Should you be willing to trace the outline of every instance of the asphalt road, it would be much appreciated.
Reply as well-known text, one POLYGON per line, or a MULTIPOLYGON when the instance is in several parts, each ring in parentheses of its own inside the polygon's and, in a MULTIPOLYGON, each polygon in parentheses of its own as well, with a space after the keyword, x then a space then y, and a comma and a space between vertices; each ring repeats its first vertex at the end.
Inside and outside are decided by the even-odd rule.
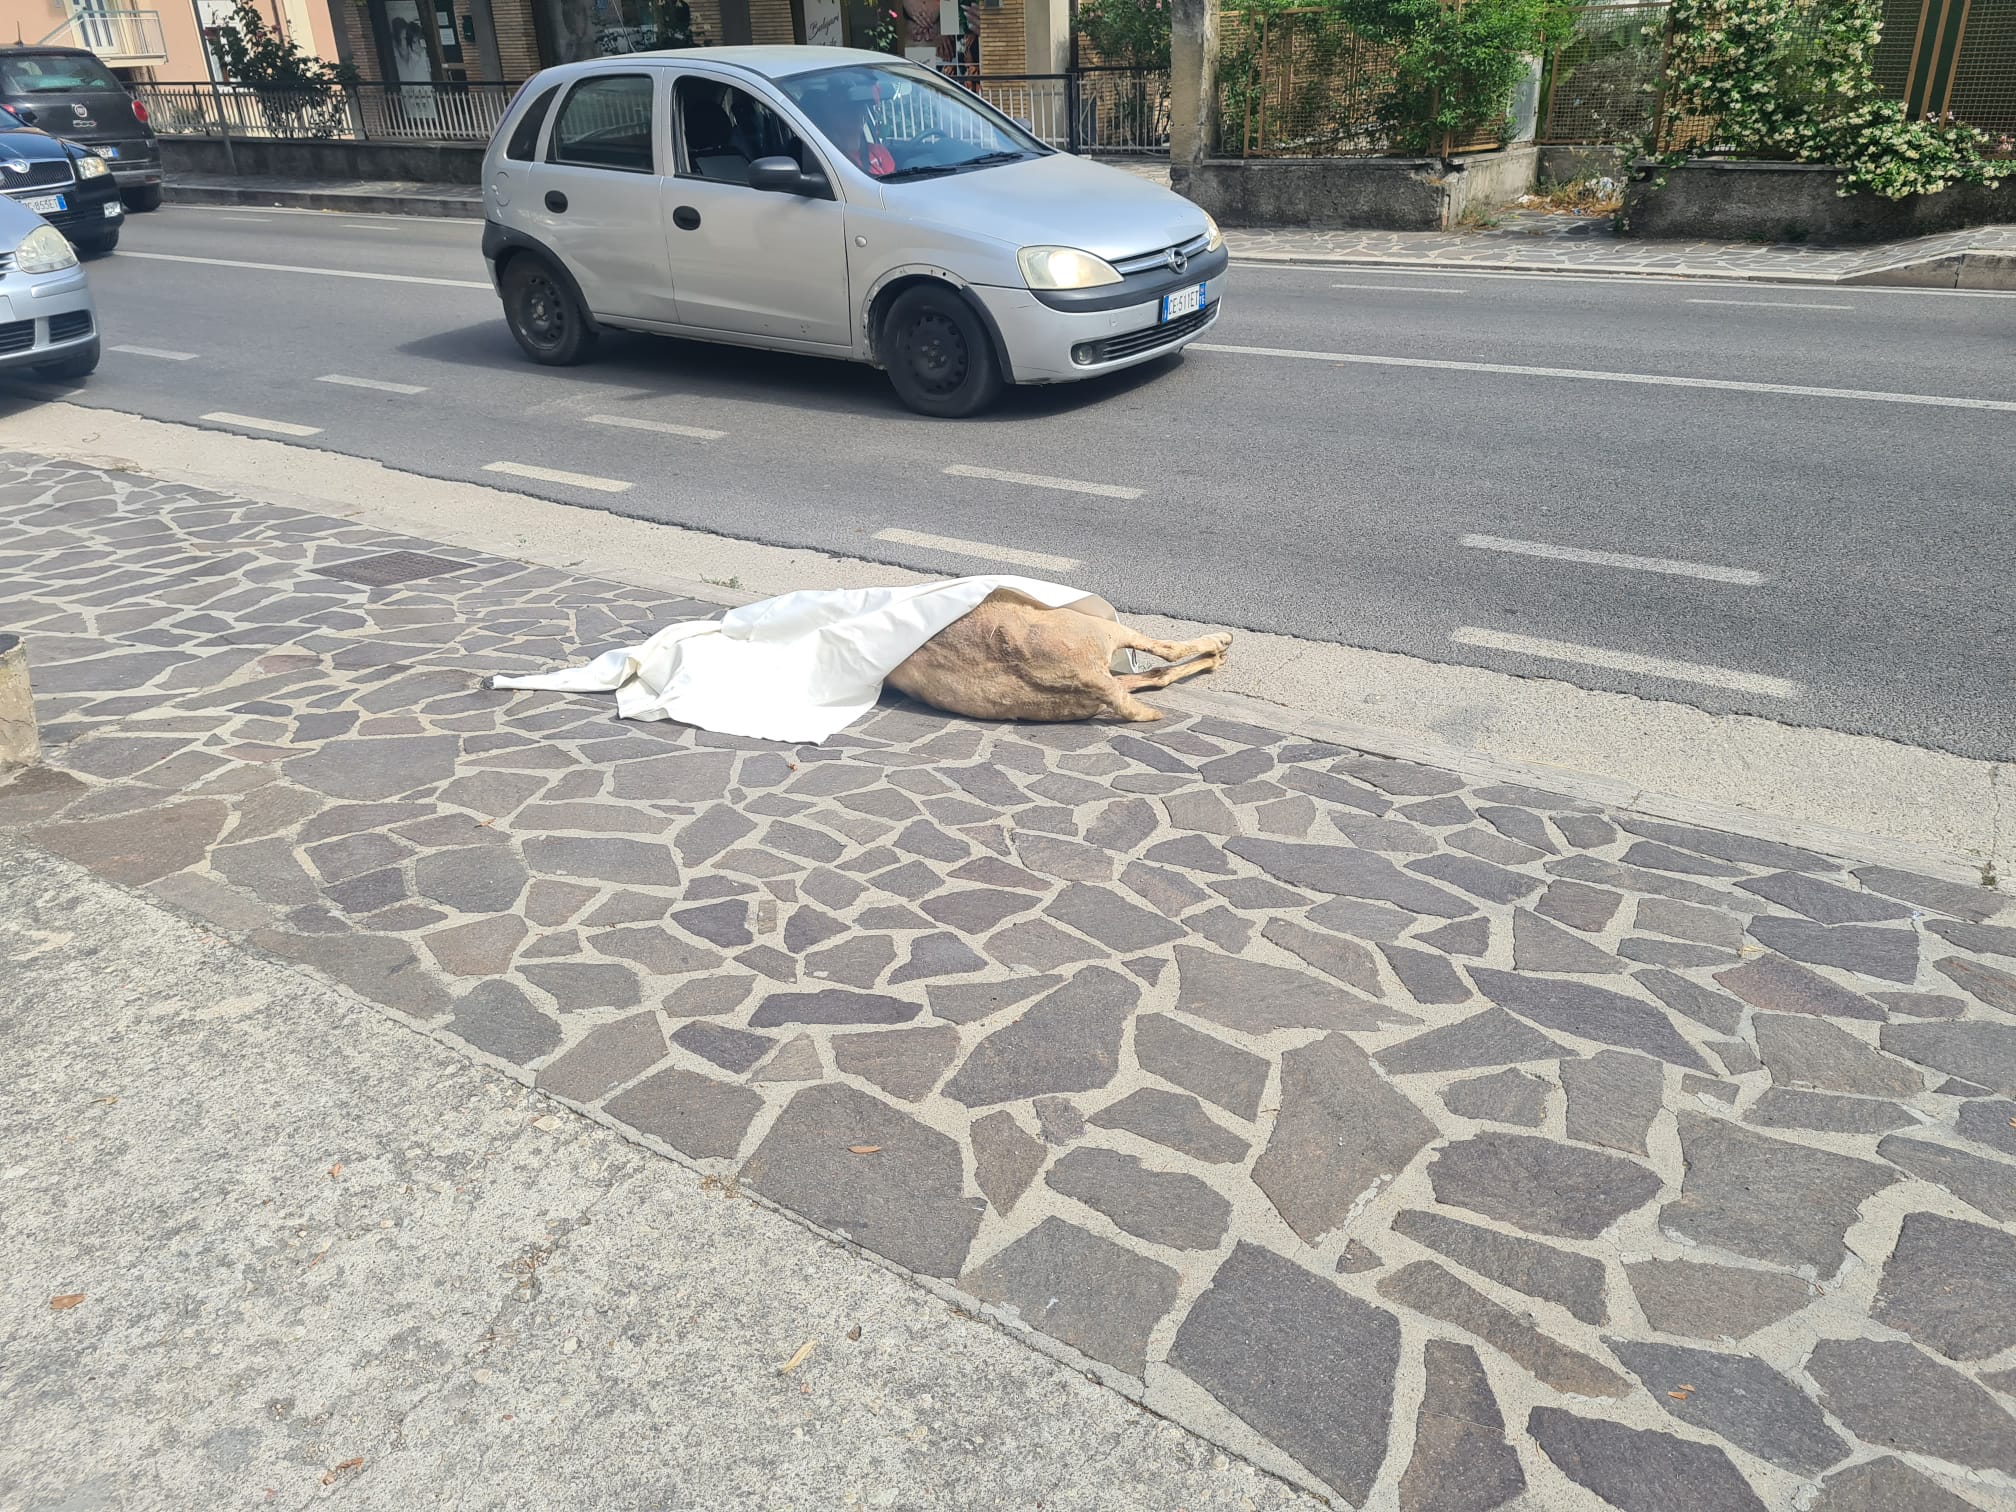
POLYGON ((486 283, 473 222, 171 208, 130 222, 120 252, 91 266, 110 351, 76 402, 268 435, 244 419, 304 429, 282 437, 428 474, 507 486, 573 504, 942 572, 1024 569, 1100 591, 1118 606, 1482 666, 1998 759, 2016 756, 2016 296, 1234 266, 1224 319, 1188 357, 1100 383, 1018 392, 991 418, 952 424, 908 416, 872 369, 619 335, 590 367, 542 370, 519 356, 486 283), (1140 492, 1130 498, 947 473, 951 467, 1004 471, 1140 492), (491 472, 496 463, 578 474, 603 488, 491 472), (967 555, 881 537, 885 530, 967 542, 967 555), (594 416, 690 428, 712 435, 610 425, 594 416))

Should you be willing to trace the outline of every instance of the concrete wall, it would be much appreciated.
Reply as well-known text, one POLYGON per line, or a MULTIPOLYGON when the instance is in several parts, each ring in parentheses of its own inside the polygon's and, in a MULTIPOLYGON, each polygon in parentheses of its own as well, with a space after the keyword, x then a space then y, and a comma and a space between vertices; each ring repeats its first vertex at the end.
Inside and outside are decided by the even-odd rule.
POLYGON ((1708 160, 1670 169, 1640 170, 1626 190, 1625 219, 1628 235, 1647 238, 1866 243, 2016 221, 2016 181, 2006 181, 1998 191, 1965 184, 1939 193, 1892 201, 1865 192, 1843 197, 1836 192, 1837 170, 1825 166, 1708 160))
POLYGON ((327 182, 356 181, 411 181, 425 183, 480 184, 484 144, 466 143, 234 140, 227 145, 221 138, 160 138, 164 171, 168 174, 222 174, 276 176, 327 182))
POLYGON ((1443 230, 1454 228, 1466 211, 1481 211, 1509 202, 1532 188, 1537 150, 1528 146, 1465 156, 1446 163, 1434 158, 1216 159, 1187 164, 1172 158, 1171 186, 1206 209, 1225 226, 1327 229, 1443 230))

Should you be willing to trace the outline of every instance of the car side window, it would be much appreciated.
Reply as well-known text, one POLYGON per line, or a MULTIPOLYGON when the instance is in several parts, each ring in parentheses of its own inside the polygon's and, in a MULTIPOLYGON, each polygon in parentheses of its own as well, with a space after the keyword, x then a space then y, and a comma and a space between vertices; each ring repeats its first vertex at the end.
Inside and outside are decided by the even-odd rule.
POLYGON ((762 158, 783 156, 796 160, 802 170, 823 175, 823 168, 811 150, 774 110, 746 90, 718 81, 691 76, 679 79, 675 92, 680 129, 677 173, 684 176, 748 185, 750 164, 762 158))
POLYGON ((654 81, 649 74, 596 75, 575 85, 563 102, 552 133, 547 159, 552 163, 649 174, 655 171, 652 133, 654 81))
POLYGON ((537 145, 540 131, 562 86, 555 84, 542 93, 527 110, 514 129, 506 147, 505 157, 513 160, 529 162, 535 160, 537 145))

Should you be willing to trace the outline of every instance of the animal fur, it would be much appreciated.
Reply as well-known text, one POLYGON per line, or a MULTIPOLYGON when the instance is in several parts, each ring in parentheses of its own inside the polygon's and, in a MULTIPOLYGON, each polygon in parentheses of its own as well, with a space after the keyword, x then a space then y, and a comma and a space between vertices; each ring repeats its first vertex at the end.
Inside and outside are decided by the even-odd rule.
POLYGON ((928 641, 888 675, 887 683, 906 695, 949 712, 981 719, 1056 722, 1085 720, 1110 712, 1129 722, 1159 721, 1162 713, 1133 695, 1216 669, 1223 662, 1232 636, 1221 632, 1182 643, 1153 640, 1115 622, 1068 609, 1047 609, 1015 595, 998 591, 928 641), (1140 650, 1166 664, 1145 673, 1115 674, 1110 667, 1119 650, 1140 650))

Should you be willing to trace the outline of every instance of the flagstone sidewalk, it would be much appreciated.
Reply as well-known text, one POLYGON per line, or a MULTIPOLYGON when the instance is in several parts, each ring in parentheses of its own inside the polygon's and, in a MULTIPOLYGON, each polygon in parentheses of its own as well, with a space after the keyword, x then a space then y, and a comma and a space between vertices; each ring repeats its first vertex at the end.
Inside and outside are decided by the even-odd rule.
POLYGON ((1999 892, 1362 754, 1276 729, 1173 711, 1161 725, 992 726, 893 702, 822 749, 614 722, 607 699, 490 691, 486 676, 562 664, 712 606, 142 477, 0 457, 0 623, 26 640, 47 757, 0 787, 0 827, 349 989, 392 1017, 900 1270, 1259 1464, 1344 1503, 1392 1508, 1985 1509, 2016 1507, 2016 938, 1999 892))

